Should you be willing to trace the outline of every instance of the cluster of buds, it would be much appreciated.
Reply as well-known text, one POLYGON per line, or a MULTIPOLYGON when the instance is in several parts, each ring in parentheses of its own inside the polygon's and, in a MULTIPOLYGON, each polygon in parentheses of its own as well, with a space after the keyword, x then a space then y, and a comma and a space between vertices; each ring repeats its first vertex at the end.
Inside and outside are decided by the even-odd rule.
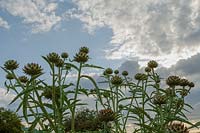
POLYGON ((182 79, 178 76, 169 76, 166 81, 166 84, 170 86, 170 87, 179 86, 184 86, 182 87, 189 86, 190 88, 193 87, 194 87, 194 83, 189 81, 186 79, 182 79))
POLYGON ((39 64, 33 63, 27 63, 29 64, 25 65, 23 69, 24 73, 25 73, 30 76, 34 76, 37 75, 42 74, 42 70, 43 70, 39 64))
POLYGON ((89 52, 89 48, 85 47, 81 47, 79 50, 79 51, 74 57, 74 61, 78 62, 79 63, 83 63, 87 62, 89 58, 88 54, 89 52))
POLYGON ((148 76, 145 74, 141 73, 137 73, 135 76, 135 79, 140 81, 143 80, 147 80, 148 76))
MULTIPOLYGON (((59 55, 57 53, 53 52, 51 54, 50 52, 47 56, 47 58, 49 61, 50 62, 54 64, 55 64, 56 67, 63 67, 64 66, 64 62, 63 59, 61 59, 59 55)), ((61 57, 65 59, 66 57, 67 59, 68 55, 67 53, 63 53, 62 52, 61 57)))
POLYGON ((107 122, 116 120, 115 119, 115 113, 110 109, 102 109, 104 110, 100 110, 98 116, 99 120, 102 121, 107 122))
POLYGON ((158 93, 154 95, 153 98, 153 104, 158 105, 166 104, 167 100, 167 99, 166 95, 163 95, 159 93, 158 93))
POLYGON ((171 122, 171 123, 167 125, 167 128, 170 133, 189 133, 189 131, 187 127, 181 122, 171 122))

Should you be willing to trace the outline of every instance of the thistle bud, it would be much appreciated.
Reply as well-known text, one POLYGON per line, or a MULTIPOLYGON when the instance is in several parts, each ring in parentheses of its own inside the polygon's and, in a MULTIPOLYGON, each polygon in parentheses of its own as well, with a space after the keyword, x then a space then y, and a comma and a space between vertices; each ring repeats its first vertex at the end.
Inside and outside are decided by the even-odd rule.
POLYGON ((64 65, 64 61, 61 59, 59 59, 58 62, 56 62, 55 66, 58 67, 63 67, 64 65))
POLYGON ((141 73, 137 73, 135 76, 135 79, 140 81, 141 80, 147 80, 148 76, 145 74, 141 73))
POLYGON ((180 84, 180 78, 177 76, 169 76, 166 81, 166 84, 170 86, 170 87, 175 86, 180 84))
POLYGON ((69 55, 67 54, 69 53, 64 52, 61 54, 61 57, 65 59, 66 57, 67 59, 69 55))
POLYGON ((195 85, 193 82, 189 82, 188 86, 190 87, 194 87, 195 85))
POLYGON ((105 71, 106 76, 107 75, 111 75, 113 72, 113 71, 111 68, 107 68, 105 71))
POLYGON ((114 73, 114 74, 118 75, 116 74, 119 74, 119 70, 115 70, 114 73))
POLYGON ((47 58, 50 62, 54 63, 57 63, 59 61, 60 57, 57 53, 51 52, 53 53, 49 53, 47 56, 47 58))
POLYGON ((169 132, 178 133, 189 133, 189 131, 187 127, 181 122, 180 123, 178 122, 173 122, 169 124, 168 123, 167 130, 168 128, 169 132))
POLYGON ((158 65, 158 63, 156 61, 152 60, 148 62, 148 67, 152 69, 157 67, 158 65))
POLYGON ((122 84, 123 81, 122 78, 116 75, 112 77, 111 82, 112 84, 117 86, 122 84))
POLYGON ((146 67, 145 70, 145 72, 149 73, 150 71, 151 73, 151 68, 150 67, 146 67))
POLYGON ((14 76, 10 73, 6 75, 6 79, 10 80, 14 79, 14 76))
POLYGON ((123 71, 122 74, 124 76, 128 76, 128 72, 127 71, 123 71))
POLYGON ((89 57, 87 54, 88 53, 82 52, 77 53, 74 57, 74 61, 78 62, 79 63, 84 63, 88 61, 89 57))
POLYGON ((89 52, 89 48, 87 47, 81 47, 79 50, 79 52, 84 52, 82 53, 88 54, 89 52))
POLYGON ((110 109, 102 109, 104 110, 100 110, 98 116, 99 120, 102 121, 107 122, 116 120, 115 119, 115 113, 110 109))
POLYGON ((4 67, 8 70, 14 70, 18 68, 19 64, 18 65, 17 61, 13 60, 9 60, 4 63, 4 67))
POLYGON ((182 86, 187 86, 189 83, 190 82, 186 79, 180 79, 179 85, 182 86))
POLYGON ((25 76, 20 76, 18 79, 21 81, 19 82, 26 83, 27 83, 29 79, 25 76))
POLYGON ((36 75, 41 74, 43 69, 42 69, 40 65, 35 63, 29 63, 25 66, 24 66, 23 70, 25 74, 26 73, 28 75, 32 76, 36 75))
POLYGON ((153 97, 153 103, 159 105, 166 104, 167 100, 167 97, 164 95, 159 94, 155 94, 153 97))

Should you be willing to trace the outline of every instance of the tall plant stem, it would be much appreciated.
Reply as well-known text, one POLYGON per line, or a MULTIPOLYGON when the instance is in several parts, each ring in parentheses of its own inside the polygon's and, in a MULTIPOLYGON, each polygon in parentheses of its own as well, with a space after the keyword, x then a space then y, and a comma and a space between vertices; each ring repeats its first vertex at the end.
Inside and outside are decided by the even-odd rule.
POLYGON ((74 99, 75 103, 74 101, 74 105, 73 105, 71 114, 72 114, 71 129, 72 133, 75 133, 75 117, 76 105, 76 101, 77 99, 79 86, 81 73, 82 65, 82 63, 80 63, 78 73, 77 82, 75 90, 74 99))

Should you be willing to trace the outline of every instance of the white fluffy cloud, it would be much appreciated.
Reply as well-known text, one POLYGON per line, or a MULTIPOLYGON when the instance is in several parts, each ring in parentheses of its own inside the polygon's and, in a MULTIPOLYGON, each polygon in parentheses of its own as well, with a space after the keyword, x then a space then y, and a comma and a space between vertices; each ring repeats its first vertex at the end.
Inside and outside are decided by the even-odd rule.
POLYGON ((145 64, 146 60, 154 59, 164 66, 169 67, 174 64, 181 59, 186 59, 200 52, 200 6, 200 0, 144 0, 146 1, 138 0, 72 0, 77 5, 77 9, 71 10, 71 16, 75 18, 79 18, 85 24, 85 28, 90 32, 94 31, 97 28, 107 26, 112 29, 113 33, 112 40, 111 38, 112 49, 106 50, 108 59, 120 59, 138 57, 140 65, 145 64))
POLYGON ((7 21, 5 20, 1 17, 0 18, 0 27, 2 27, 7 29, 11 28, 10 27, 7 21))
POLYGON ((46 32, 52 29, 52 27, 56 25, 57 23, 61 21, 61 17, 56 15, 55 11, 57 7, 57 3, 50 2, 52 3, 47 2, 47 0, 1 0, 0 3, 0 8, 4 9, 10 13, 11 15, 20 17, 22 18, 24 23, 29 24, 31 24, 32 28, 32 32, 35 33, 42 32, 46 32))
POLYGON ((9 92, 7 93, 6 89, 4 89, 0 88, 0 107, 5 107, 6 108, 11 101, 15 96, 15 95, 9 92))

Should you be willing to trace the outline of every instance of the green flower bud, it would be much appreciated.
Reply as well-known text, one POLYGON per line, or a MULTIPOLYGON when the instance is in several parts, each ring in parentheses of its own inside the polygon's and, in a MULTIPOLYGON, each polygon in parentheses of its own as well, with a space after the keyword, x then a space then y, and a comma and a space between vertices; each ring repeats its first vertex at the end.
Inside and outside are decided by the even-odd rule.
POLYGON ((149 73, 150 71, 151 73, 151 68, 150 67, 146 67, 145 70, 145 72, 149 73))
POLYGON ((180 84, 180 77, 176 76, 169 76, 166 81, 166 84, 170 86, 170 87, 175 86, 180 84))
POLYGON ((148 62, 148 67, 154 69, 152 68, 156 68, 158 65, 158 63, 156 61, 152 60, 148 62))
POLYGON ((179 85, 182 86, 187 86, 189 83, 190 82, 186 79, 180 79, 179 85))
POLYGON ((193 82, 189 82, 188 86, 190 87, 194 87, 195 85, 193 82))
POLYGON ((102 121, 107 122, 116 120, 115 119, 115 113, 110 109, 102 109, 104 110, 100 110, 98 116, 99 120, 102 121))
POLYGON ((116 70, 115 69, 114 74, 119 74, 119 70, 116 70))
POLYGON ((87 47, 81 47, 79 50, 79 52, 84 52, 82 53, 88 54, 89 52, 89 48, 87 47))
POLYGON ((65 59, 66 58, 68 58, 68 53, 64 52, 61 54, 61 57, 65 59))
POLYGON ((145 74, 141 73, 137 73, 135 76, 135 79, 138 80, 147 80, 148 76, 145 74))
POLYGON ((8 70, 14 70, 18 68, 19 64, 18 65, 17 61, 13 60, 9 60, 4 63, 4 67, 8 70))
POLYGON ((111 75, 113 72, 114 71, 110 68, 108 68, 104 71, 105 73, 105 75, 111 75))
POLYGON ((59 61, 60 57, 57 53, 51 52, 53 53, 49 53, 47 56, 47 59, 52 63, 57 63, 59 61))
POLYGON ((25 66, 24 66, 23 70, 25 74, 26 73, 28 75, 32 76, 36 75, 41 74, 43 69, 42 69, 40 65, 35 63, 29 63, 25 66))
POLYGON ((84 63, 88 61, 89 57, 87 54, 88 53, 80 52, 74 56, 74 61, 75 61, 79 63, 84 63))
POLYGON ((58 67, 63 67, 64 65, 64 61, 61 59, 60 58, 58 62, 56 62, 55 66, 58 67))
POLYGON ((122 84, 123 81, 122 78, 116 75, 111 78, 111 82, 112 84, 117 86, 122 84))
POLYGON ((6 75, 6 79, 10 80, 14 79, 14 76, 10 73, 6 75))
POLYGON ((122 74, 124 76, 128 76, 128 72, 127 71, 123 71, 122 74))
POLYGON ((153 103, 159 105, 166 104, 167 100, 167 97, 164 95, 159 94, 155 94, 153 97, 153 103))
POLYGON ((26 83, 27 83, 29 79, 25 76, 20 76, 18 79, 21 81, 19 82, 26 83))

